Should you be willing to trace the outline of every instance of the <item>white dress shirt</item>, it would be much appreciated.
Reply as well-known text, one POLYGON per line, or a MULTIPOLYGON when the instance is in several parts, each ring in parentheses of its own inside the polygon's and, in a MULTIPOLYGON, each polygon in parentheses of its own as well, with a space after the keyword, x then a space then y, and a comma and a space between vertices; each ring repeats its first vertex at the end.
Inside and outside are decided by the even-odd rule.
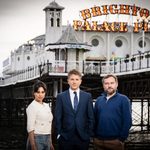
MULTIPOLYGON (((72 106, 74 109, 74 99, 75 93, 74 95, 75 90, 74 92, 70 87, 69 89, 70 97, 72 106)), ((80 89, 77 89, 76 91, 77 93, 78 101, 79 103, 79 93, 80 89)))
POLYGON ((51 134, 51 128, 53 116, 52 115, 51 110, 49 106, 49 104, 43 102, 43 104, 40 103, 35 100, 33 100, 31 104, 27 107, 26 111, 27 115, 27 131, 29 132, 34 131, 35 134, 51 134))

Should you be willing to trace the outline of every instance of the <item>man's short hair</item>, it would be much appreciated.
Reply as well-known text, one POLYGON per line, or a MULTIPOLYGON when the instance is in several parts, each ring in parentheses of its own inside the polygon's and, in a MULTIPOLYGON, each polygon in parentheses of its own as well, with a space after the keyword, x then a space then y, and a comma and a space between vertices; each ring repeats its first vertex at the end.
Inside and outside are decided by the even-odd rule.
POLYGON ((75 69, 73 69, 69 71, 68 74, 68 79, 72 74, 80 76, 80 78, 82 78, 82 74, 77 70, 75 69))
POLYGON ((102 80, 102 84, 103 84, 105 79, 109 79, 107 78, 113 77, 118 84, 118 80, 117 76, 116 76, 112 74, 107 74, 109 75, 104 76, 102 80))

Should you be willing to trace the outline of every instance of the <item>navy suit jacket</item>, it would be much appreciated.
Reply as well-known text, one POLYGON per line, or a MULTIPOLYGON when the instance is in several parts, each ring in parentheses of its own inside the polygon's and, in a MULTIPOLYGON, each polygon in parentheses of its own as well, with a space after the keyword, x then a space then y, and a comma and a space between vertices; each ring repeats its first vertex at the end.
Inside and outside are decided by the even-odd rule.
POLYGON ((70 137, 71 138, 74 133, 74 132, 76 128, 82 140, 89 140, 92 135, 93 137, 94 121, 95 123, 93 108, 92 99, 91 94, 80 90, 79 102, 78 107, 76 113, 74 110, 72 106, 70 97, 69 90, 67 90, 57 95, 55 111, 55 119, 56 131, 57 135, 63 136, 63 139, 64 137, 67 141, 70 137))

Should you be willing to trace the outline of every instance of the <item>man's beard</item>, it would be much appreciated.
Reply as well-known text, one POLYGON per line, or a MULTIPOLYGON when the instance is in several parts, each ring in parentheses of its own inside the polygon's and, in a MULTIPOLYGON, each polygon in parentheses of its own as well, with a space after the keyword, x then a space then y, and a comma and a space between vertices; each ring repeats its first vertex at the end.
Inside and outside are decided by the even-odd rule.
POLYGON ((114 89, 110 88, 105 91, 107 94, 108 95, 112 95, 117 91, 114 89), (110 91, 110 89, 111 89, 111 90, 110 91))

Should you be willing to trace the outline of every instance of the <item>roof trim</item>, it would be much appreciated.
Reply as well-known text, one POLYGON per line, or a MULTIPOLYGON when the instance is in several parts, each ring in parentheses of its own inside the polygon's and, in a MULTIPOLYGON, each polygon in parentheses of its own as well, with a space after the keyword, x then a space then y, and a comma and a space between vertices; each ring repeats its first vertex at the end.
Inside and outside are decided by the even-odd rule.
POLYGON ((48 9, 52 9, 63 10, 65 8, 59 5, 59 4, 54 1, 52 1, 52 2, 42 10, 46 11, 48 9))

